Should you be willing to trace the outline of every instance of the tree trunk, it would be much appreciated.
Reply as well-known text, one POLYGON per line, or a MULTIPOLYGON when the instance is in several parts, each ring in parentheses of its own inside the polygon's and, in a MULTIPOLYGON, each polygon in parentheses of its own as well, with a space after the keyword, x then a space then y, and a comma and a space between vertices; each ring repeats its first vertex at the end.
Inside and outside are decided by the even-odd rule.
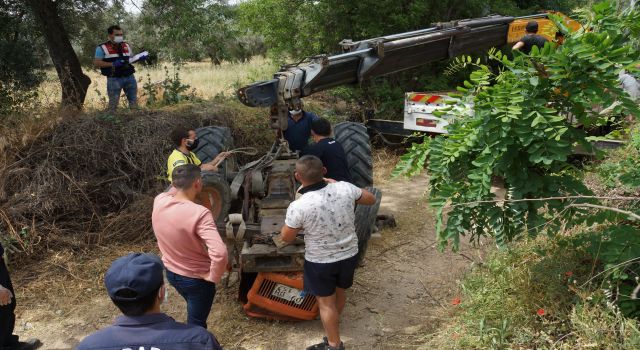
POLYGON ((83 73, 80 63, 70 42, 69 38, 62 21, 58 13, 57 2, 52 0, 27 0, 28 3, 44 36, 49 53, 57 72, 62 88, 62 98, 61 102, 62 106, 73 107, 80 109, 82 108, 91 79, 83 73))

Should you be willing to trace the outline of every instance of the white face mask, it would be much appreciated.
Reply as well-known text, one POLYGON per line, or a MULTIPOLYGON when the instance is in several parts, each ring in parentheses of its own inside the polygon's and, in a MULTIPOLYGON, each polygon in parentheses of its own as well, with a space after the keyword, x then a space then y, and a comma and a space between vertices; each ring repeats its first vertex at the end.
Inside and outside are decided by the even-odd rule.
POLYGON ((291 110, 291 114, 293 115, 297 115, 303 112, 301 111, 303 110, 299 109, 297 110, 291 110))
POLYGON ((114 42, 117 43, 122 43, 124 41, 123 36, 115 36, 114 38, 114 42))

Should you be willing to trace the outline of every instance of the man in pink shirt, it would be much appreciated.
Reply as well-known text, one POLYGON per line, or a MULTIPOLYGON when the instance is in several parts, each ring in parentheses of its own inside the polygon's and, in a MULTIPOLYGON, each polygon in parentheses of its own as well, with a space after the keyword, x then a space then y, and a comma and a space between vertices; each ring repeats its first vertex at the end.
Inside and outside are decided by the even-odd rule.
POLYGON ((227 249, 217 230, 213 217, 209 209, 194 202, 203 187, 199 166, 191 164, 185 164, 174 169, 172 173, 172 189, 157 196, 154 201, 152 220, 153 229, 160 249, 168 280, 187 302, 188 324, 194 324, 207 328, 206 322, 212 306, 217 286, 227 266, 227 249))

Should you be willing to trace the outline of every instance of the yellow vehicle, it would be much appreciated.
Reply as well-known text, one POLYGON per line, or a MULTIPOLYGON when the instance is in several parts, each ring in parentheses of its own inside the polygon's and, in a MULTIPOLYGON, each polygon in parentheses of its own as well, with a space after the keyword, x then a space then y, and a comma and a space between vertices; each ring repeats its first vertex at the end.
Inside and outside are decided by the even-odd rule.
MULTIPOLYGON (((541 14, 530 16, 517 18, 512 22, 509 25, 507 40, 507 44, 513 44, 519 41, 525 34, 525 27, 529 21, 536 21, 538 24, 538 35, 545 37, 548 41, 562 43, 557 41, 561 37, 557 28, 554 22, 548 18, 548 14, 541 14)), ((565 26, 571 31, 574 32, 580 29, 581 27, 580 23, 559 12, 549 12, 562 18, 565 26)))

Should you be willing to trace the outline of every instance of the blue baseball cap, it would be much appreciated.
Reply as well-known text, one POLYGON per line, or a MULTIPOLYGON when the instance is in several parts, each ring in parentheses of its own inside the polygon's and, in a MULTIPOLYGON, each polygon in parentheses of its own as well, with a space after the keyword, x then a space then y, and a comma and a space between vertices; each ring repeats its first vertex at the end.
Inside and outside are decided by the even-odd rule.
POLYGON ((164 282, 163 275, 163 264, 159 257, 153 254, 137 253, 133 253, 116 259, 105 274, 105 284, 108 294, 113 300, 122 301, 135 301, 145 297, 156 291, 164 282), (123 290, 127 290, 126 296, 117 294, 123 290))

